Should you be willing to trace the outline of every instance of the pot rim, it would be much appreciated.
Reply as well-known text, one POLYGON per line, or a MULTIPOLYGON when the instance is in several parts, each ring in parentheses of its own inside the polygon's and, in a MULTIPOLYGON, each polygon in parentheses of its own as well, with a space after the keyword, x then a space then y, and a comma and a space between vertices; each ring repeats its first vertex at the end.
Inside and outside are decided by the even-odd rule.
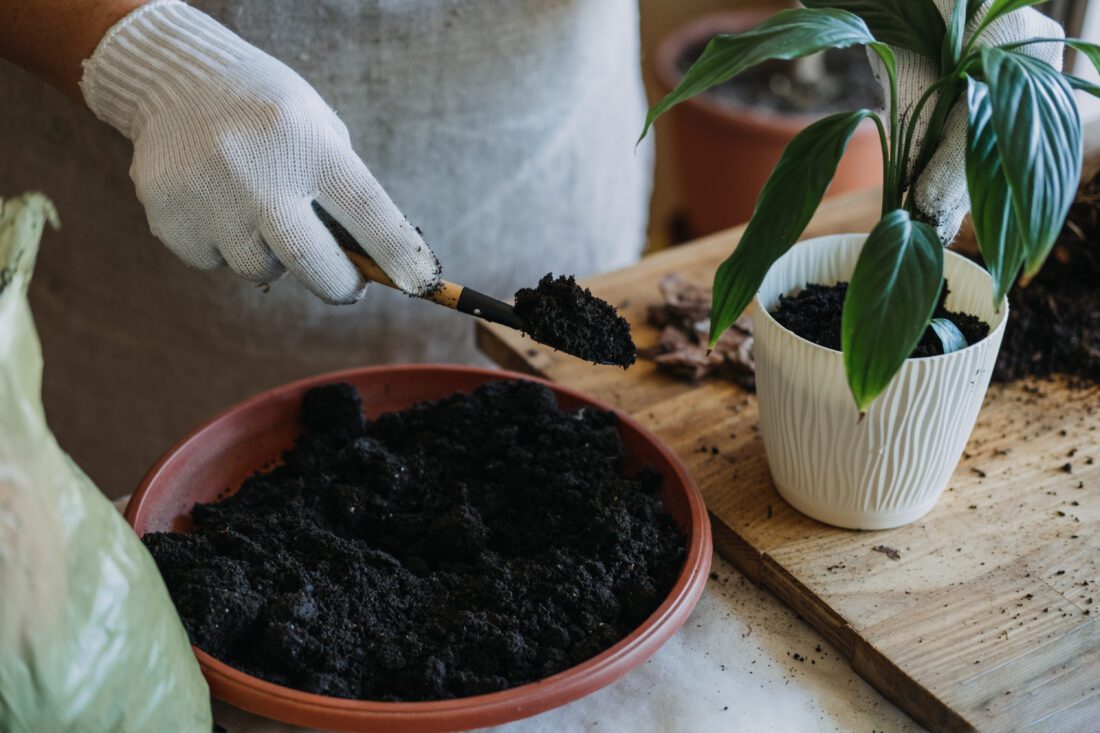
POLYGON ((126 507, 124 517, 139 536, 149 529, 137 530, 143 509, 155 501, 154 490, 160 478, 180 452, 222 422, 258 406, 293 395, 309 387, 368 376, 384 376, 388 371, 408 372, 429 379, 433 373, 457 373, 494 380, 519 379, 545 384, 559 396, 566 396, 582 404, 612 411, 620 422, 642 436, 649 448, 662 456, 674 473, 665 480, 680 486, 687 506, 688 520, 685 529, 685 558, 672 588, 658 607, 635 629, 606 650, 555 675, 501 691, 452 699, 417 702, 388 702, 346 699, 306 692, 263 680, 237 669, 192 646, 214 696, 255 713, 293 724, 345 730, 391 730, 394 725, 412 731, 438 731, 485 727, 522 719, 584 697, 604 687, 646 661, 687 621, 706 585, 712 558, 710 521, 701 493, 682 460, 663 441, 624 411, 577 390, 538 377, 507 370, 440 364, 401 364, 354 368, 320 374, 266 390, 229 407, 194 428, 169 449, 146 474, 126 507))
MULTIPOLYGON (((723 32, 740 32, 757 26, 783 8, 747 8, 736 10, 720 11, 699 16, 669 32, 659 42, 651 64, 651 69, 663 96, 672 91, 683 76, 676 65, 685 48, 723 32)), ((727 126, 732 125, 751 129, 754 134, 779 139, 788 139, 825 115, 764 113, 749 107, 739 107, 720 103, 702 93, 680 102, 706 117, 711 122, 727 126)), ((855 136, 878 136, 878 132, 871 120, 865 120, 857 126, 855 136)))
MULTIPOLYGON (((950 353, 924 357, 908 357, 903 363, 901 369, 909 368, 913 363, 935 363, 939 361, 959 358, 967 352, 984 344, 1004 330, 1008 321, 1009 307, 1007 296, 1002 298, 998 312, 1000 316, 999 322, 991 326, 989 333, 982 339, 962 349, 950 353)), ((762 313, 767 321, 787 337, 792 338, 818 351, 828 354, 828 358, 843 359, 843 352, 822 346, 799 335, 779 323, 762 303, 759 288, 751 302, 752 316, 755 320, 762 313)), ((788 253, 795 247, 806 245, 820 246, 849 237, 868 237, 869 233, 841 233, 820 236, 797 242, 788 253)), ((971 260, 945 247, 945 258, 949 257, 954 258, 961 266, 974 268, 991 281, 991 277, 987 270, 971 260)))

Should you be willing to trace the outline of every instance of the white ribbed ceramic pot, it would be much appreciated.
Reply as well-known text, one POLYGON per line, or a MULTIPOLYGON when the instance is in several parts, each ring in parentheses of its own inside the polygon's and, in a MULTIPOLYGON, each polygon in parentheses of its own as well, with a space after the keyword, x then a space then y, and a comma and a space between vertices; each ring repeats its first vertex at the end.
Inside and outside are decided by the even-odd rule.
POLYGON ((907 360, 886 390, 875 400, 862 421, 846 381, 842 353, 813 344, 779 325, 767 311, 776 305, 781 294, 791 294, 809 283, 832 284, 850 279, 866 235, 825 236, 797 244, 771 267, 754 301, 755 364, 761 428, 769 466, 779 493, 799 511, 828 524, 855 529, 884 529, 910 523, 929 511, 942 493, 961 456, 981 406, 1002 339, 1007 315, 1007 302, 996 312, 992 301, 992 280, 983 268, 950 251, 946 252, 945 273, 950 289, 947 308, 976 315, 991 325, 991 335, 978 343, 948 355, 907 360))

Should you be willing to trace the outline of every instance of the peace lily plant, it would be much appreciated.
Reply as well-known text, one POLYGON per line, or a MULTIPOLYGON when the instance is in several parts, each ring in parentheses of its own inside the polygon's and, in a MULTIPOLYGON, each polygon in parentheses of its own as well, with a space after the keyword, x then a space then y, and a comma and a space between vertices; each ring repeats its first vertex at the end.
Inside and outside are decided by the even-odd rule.
POLYGON ((1058 60, 1064 42, 1100 66, 1100 46, 1061 37, 1055 24, 1029 8, 1036 0, 803 0, 806 7, 781 12, 751 31, 715 37, 675 89, 650 110, 643 133, 672 106, 767 59, 794 59, 836 48, 865 45, 880 72, 888 107, 884 114, 864 109, 830 115, 808 126, 791 141, 762 191, 740 243, 715 274, 709 338, 712 346, 755 297, 755 356, 761 432, 775 487, 797 510, 833 525, 865 529, 889 528, 913 521, 932 508, 955 470, 981 406, 1004 331, 1007 312, 1005 294, 1021 274, 1028 278, 1041 267, 1062 227, 1080 179, 1083 133, 1072 90, 1100 90, 1037 59, 1058 60), (884 162, 881 218, 868 234, 822 237, 795 245, 821 201, 855 128, 869 119, 878 129, 884 162), (813 343, 782 327, 769 313, 780 297, 814 283, 826 285, 847 280, 841 320, 841 353, 813 343), (974 315, 991 326, 988 336, 970 345, 950 320, 931 321, 946 280, 950 283, 949 309, 974 315), (953 238, 965 209, 964 190, 968 193, 974 229, 988 271, 945 248, 942 238, 953 238), (909 358, 930 324, 944 345, 943 356, 909 358), (927 183, 946 180, 958 206, 929 208, 927 183))
MULTIPOLYGON (((1061 228, 1079 183, 1082 145, 1081 125, 1072 90, 1080 88, 1100 97, 1100 89, 1018 51, 1029 44, 1064 43, 1077 49, 1100 68, 1100 47, 1077 39, 1031 38, 998 47, 978 44, 992 22, 1040 0, 995 0, 986 4, 984 19, 975 17, 984 4, 978 0, 958 0, 946 21, 931 0, 805 0, 805 8, 783 11, 749 32, 714 37, 677 87, 649 111, 642 137, 658 117, 680 102, 769 59, 794 59, 830 49, 864 45, 878 57, 890 83, 888 119, 867 108, 830 115, 807 127, 792 140, 762 191, 740 244, 715 275, 709 339, 711 347, 753 299, 770 268, 799 238, 821 201, 848 142, 861 122, 872 119, 880 134, 884 167, 881 219, 868 236, 850 278, 842 315, 842 349, 848 385, 859 411, 863 414, 899 371, 929 325, 944 282, 944 249, 935 228, 917 218, 911 186, 928 164, 955 104, 964 99, 968 110, 966 174, 975 234, 993 283, 995 309, 1020 273, 1029 278, 1042 266, 1061 228), (897 62, 893 47, 924 55, 938 62, 939 76, 911 110, 898 111, 897 62), (929 104, 933 108, 923 140, 914 139, 922 113, 929 104), (973 19, 978 25, 967 38, 965 32, 973 19)), ((933 325, 947 352, 967 345, 952 323, 938 320, 933 325)))

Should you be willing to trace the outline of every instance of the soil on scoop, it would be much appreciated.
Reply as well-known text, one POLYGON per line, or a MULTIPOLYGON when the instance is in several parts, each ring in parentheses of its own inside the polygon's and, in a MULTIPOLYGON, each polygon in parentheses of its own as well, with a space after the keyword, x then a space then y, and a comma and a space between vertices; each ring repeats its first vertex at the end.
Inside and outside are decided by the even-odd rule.
POLYGON ((551 390, 530 382, 493 382, 476 390, 364 421, 357 391, 346 383, 317 388, 304 395, 301 411, 304 433, 279 467, 247 479, 237 494, 217 503, 194 506, 194 533, 151 533, 144 537, 194 644, 231 666, 271 682, 318 694, 383 701, 444 699, 492 692, 544 678, 591 658, 626 636, 654 611, 671 590, 686 554, 683 536, 662 509, 660 474, 647 468, 624 476, 623 449, 614 414, 596 409, 561 411, 551 390))
POLYGON ((525 331, 533 340, 586 360, 602 364, 612 364, 627 368, 636 361, 636 350, 628 322, 620 316, 614 307, 578 285, 572 275, 554 278, 553 274, 546 274, 539 282, 536 288, 523 288, 515 293, 514 308, 517 315, 524 321, 525 331))
MULTIPOLYGON (((781 115, 821 115, 858 108, 880 109, 882 105, 882 94, 873 74, 864 49, 859 46, 847 49, 826 50, 823 56, 800 62, 779 60, 769 61, 750 68, 728 81, 707 90, 706 94, 720 103, 739 108, 749 108, 781 115)), ((707 44, 703 43, 686 49, 678 64, 679 69, 684 73, 699 57, 707 44)))
POLYGON ((1100 176, 1082 186, 1071 209, 1065 226, 1049 258, 1035 278, 1025 286, 1016 285, 1009 293, 1009 316, 1001 349, 993 375, 994 380, 1011 381, 1028 377, 1047 377, 1057 373, 1066 374, 1084 383, 1100 381, 1100 176))
MULTIPOLYGON (((779 324, 803 338, 817 344, 837 351, 841 351, 841 325, 843 304, 848 284, 841 283, 830 286, 811 284, 792 296, 781 295, 778 304, 770 313, 779 324)), ((946 282, 932 318, 946 318, 957 326, 965 338, 968 345, 972 345, 989 335, 989 325, 973 315, 946 310, 945 303, 949 290, 946 282)), ((928 327, 910 358, 920 358, 943 354, 942 343, 931 327, 928 327)))
MULTIPOLYGON (((523 288, 515 293, 515 311, 524 322, 525 332, 535 341, 594 363, 617 365, 627 369, 636 361, 636 348, 633 342, 628 322, 619 316, 615 308, 576 283, 573 276, 562 276, 555 279, 551 273, 541 279, 536 288, 523 288)), ((314 202, 312 208, 342 248, 365 253, 351 235, 327 212, 314 202)), ((436 261, 437 277, 442 274, 442 266, 436 261)))

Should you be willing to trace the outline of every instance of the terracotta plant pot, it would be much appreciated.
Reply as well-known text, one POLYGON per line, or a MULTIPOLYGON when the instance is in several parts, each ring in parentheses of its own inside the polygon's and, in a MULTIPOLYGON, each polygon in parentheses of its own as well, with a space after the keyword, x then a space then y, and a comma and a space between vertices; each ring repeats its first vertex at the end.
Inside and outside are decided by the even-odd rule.
POLYGON ((783 294, 790 294, 811 283, 829 285, 849 280, 867 235, 833 235, 801 242, 772 265, 753 303, 757 389, 763 440, 772 477, 781 495, 799 511, 826 523, 851 529, 885 529, 916 521, 934 506, 958 463, 974 425, 995 364, 1007 320, 1007 301, 995 311, 991 278, 984 269, 954 252, 945 252, 945 275, 949 283, 948 309, 976 315, 991 326, 988 337, 961 350, 945 355, 907 360, 885 391, 875 400, 862 420, 847 384, 842 353, 812 343, 780 325, 768 312, 783 294))
MULTIPOLYGON (((751 217, 759 193, 790 140, 818 117, 777 114, 729 105, 704 92, 675 106, 660 123, 668 126, 690 236, 696 237, 743 223, 751 217)), ((770 9, 753 9, 705 15, 672 32, 659 43, 652 68, 662 96, 673 89, 682 77, 678 64, 686 52, 720 33, 735 33, 753 28, 775 13, 770 9)), ((874 123, 868 119, 857 129, 838 168, 828 196, 882 184, 882 158, 880 138, 874 123)))
MULTIPOLYGON (((685 533, 687 547, 685 563, 669 596, 645 622, 620 642, 590 660, 551 677, 497 693, 433 702, 376 702, 327 697, 283 687, 240 672, 196 648, 195 653, 214 696, 259 715, 299 725, 345 731, 450 731, 485 727, 523 718, 580 698, 610 683, 649 658, 687 619, 704 589, 711 562, 710 521, 696 485, 679 459, 650 432, 624 413, 617 411, 628 470, 645 464, 662 472, 665 508, 685 533)), ((491 380, 532 378, 512 372, 453 366, 417 365, 364 368, 318 376, 265 392, 228 409, 193 431, 167 452, 146 476, 127 507, 126 517, 139 535, 152 531, 187 531, 191 528, 190 512, 195 503, 221 499, 226 486, 236 490, 242 480, 270 461, 277 461, 299 434, 298 412, 303 393, 311 387, 332 382, 350 382, 360 391, 368 418, 461 391, 469 391, 491 380)), ((540 380, 548 385, 566 409, 588 406, 613 409, 578 392, 540 380)))

